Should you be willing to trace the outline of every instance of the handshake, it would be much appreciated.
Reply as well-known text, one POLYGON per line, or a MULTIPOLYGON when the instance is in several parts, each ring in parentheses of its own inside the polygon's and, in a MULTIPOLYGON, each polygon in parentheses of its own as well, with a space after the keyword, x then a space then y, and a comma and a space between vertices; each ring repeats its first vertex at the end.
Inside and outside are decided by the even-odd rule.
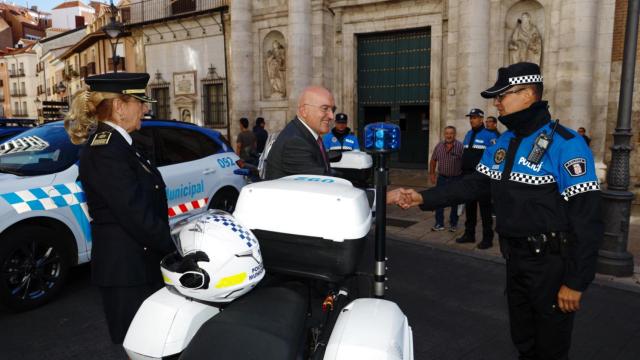
POLYGON ((393 204, 397 205, 403 209, 406 209, 423 204, 423 199, 422 195, 417 192, 413 189, 399 188, 386 193, 387 198, 386 205, 393 204))

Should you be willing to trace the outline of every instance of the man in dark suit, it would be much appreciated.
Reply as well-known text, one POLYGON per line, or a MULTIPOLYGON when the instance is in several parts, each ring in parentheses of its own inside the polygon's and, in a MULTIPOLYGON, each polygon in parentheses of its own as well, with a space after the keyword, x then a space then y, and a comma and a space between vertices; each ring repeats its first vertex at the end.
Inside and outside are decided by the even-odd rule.
POLYGON ((278 179, 285 176, 297 174, 330 175, 330 167, 326 151, 323 146, 322 135, 328 133, 330 129, 330 122, 334 119, 335 103, 333 96, 330 91, 323 87, 317 86, 311 86, 304 89, 298 100, 297 115, 281 132, 269 152, 266 162, 266 180, 278 179))

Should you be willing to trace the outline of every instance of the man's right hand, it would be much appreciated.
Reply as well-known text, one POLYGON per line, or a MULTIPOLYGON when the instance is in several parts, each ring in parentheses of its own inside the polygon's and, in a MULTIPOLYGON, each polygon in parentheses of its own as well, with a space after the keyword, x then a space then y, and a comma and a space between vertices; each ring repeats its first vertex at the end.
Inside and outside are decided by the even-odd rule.
POLYGON ((430 176, 430 181, 432 185, 436 185, 436 179, 437 181, 436 175, 435 173, 431 173, 430 176))
POLYGON ((417 192, 413 189, 401 189, 401 197, 397 205, 404 209, 406 209, 423 204, 423 199, 422 195, 417 192))

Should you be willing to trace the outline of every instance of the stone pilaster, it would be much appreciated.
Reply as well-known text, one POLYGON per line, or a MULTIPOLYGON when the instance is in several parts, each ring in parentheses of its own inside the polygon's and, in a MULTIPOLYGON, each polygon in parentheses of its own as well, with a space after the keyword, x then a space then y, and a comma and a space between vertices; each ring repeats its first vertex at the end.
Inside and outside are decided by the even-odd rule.
MULTIPOLYGON (((457 109, 455 119, 464 119, 463 115, 472 107, 480 107, 487 102, 480 96, 480 92, 487 87, 489 60, 489 35, 490 4, 490 0, 460 0, 458 10, 458 33, 457 56, 458 60, 457 67, 458 72, 457 83, 457 109)), ((462 130, 468 128, 468 121, 460 124, 462 130)))
POLYGON ((289 118, 293 117, 297 104, 297 98, 302 90, 307 86, 311 85, 312 79, 312 46, 311 25, 312 19, 311 4, 311 0, 289 0, 288 7, 289 12, 288 17, 288 31, 289 35, 287 56, 288 76, 288 87, 289 107, 290 111, 289 118))
POLYGON ((562 2, 560 13, 559 33, 558 64, 556 76, 557 81, 556 85, 555 100, 556 109, 552 109, 553 116, 562 119, 565 125, 575 129, 581 126, 590 128, 592 112, 592 90, 595 55, 594 47, 596 38, 598 2, 587 0, 569 0, 562 2))
POLYGON ((230 118, 231 140, 234 139, 239 131, 239 118, 242 117, 254 118, 254 104, 253 47, 248 44, 253 44, 251 0, 235 0, 230 2, 231 30, 228 35, 229 39, 230 58, 228 60, 228 65, 230 69, 230 118))

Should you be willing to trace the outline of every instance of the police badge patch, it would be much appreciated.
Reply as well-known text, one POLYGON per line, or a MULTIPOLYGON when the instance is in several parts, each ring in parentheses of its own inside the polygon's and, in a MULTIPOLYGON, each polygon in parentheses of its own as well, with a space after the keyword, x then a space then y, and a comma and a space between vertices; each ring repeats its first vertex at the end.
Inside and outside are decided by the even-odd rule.
POLYGON ((506 156, 506 150, 503 148, 499 148, 495 153, 494 158, 494 162, 497 164, 499 164, 503 162, 506 156))
POLYGON ((573 177, 581 176, 585 174, 586 172, 586 159, 582 158, 574 158, 564 163, 564 167, 567 172, 573 177))

